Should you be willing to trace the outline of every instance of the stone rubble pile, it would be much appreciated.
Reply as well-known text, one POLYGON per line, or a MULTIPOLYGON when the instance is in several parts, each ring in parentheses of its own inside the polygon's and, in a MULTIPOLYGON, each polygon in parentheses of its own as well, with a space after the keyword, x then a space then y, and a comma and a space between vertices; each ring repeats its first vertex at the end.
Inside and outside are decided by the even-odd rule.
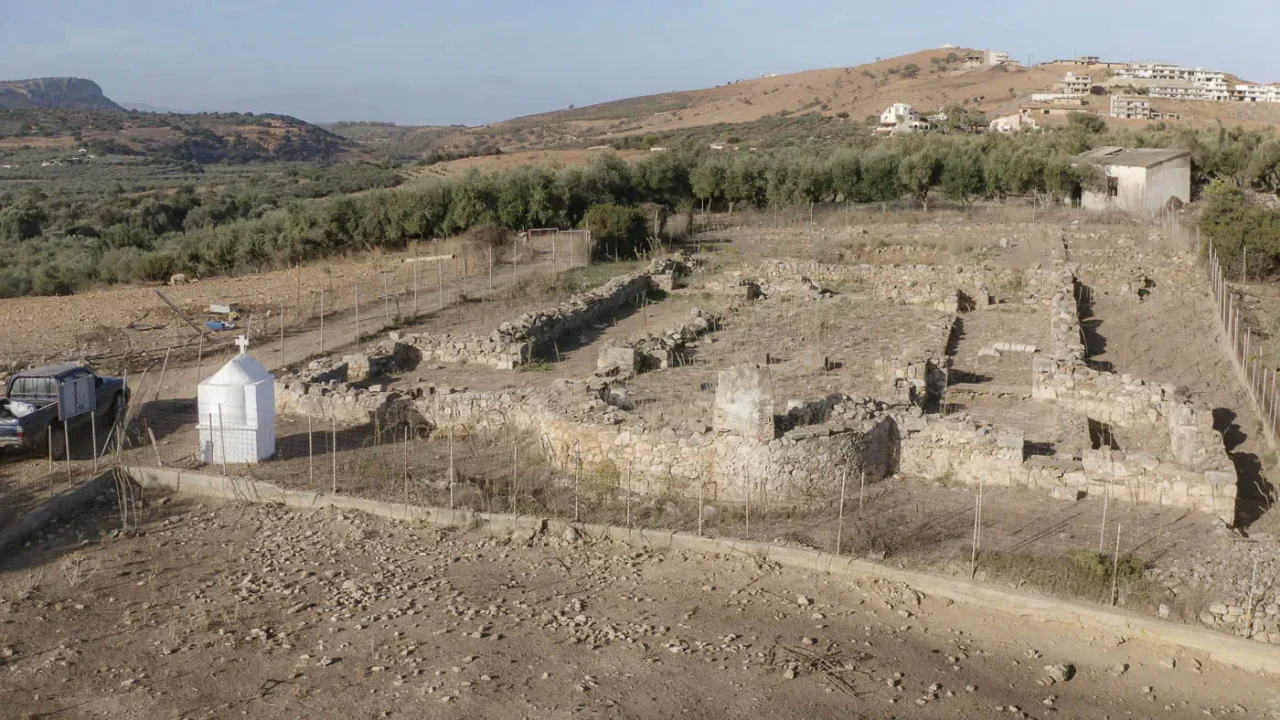
POLYGON ((597 363, 597 374, 611 374, 628 377, 640 372, 657 369, 665 369, 687 362, 686 352, 697 347, 699 337, 718 328, 722 319, 718 315, 695 307, 691 312, 692 318, 688 322, 659 334, 648 334, 603 345, 597 363))

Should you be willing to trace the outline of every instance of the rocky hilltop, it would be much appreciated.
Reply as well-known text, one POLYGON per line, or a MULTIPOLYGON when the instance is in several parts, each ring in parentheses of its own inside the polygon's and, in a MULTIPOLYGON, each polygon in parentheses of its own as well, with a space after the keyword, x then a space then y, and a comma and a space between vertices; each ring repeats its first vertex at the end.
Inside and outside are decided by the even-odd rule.
POLYGON ((106 97, 98 84, 90 80, 79 78, 61 77, 6 81, 0 81, 0 109, 60 108, 79 109, 122 110, 125 109, 106 97))

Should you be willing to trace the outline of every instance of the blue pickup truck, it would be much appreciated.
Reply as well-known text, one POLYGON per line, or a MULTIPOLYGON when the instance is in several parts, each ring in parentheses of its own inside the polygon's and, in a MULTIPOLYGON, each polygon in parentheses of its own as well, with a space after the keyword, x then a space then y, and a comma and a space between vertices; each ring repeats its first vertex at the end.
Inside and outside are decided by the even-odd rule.
POLYGON ((63 364, 26 369, 8 378, 5 397, 0 399, 0 448, 11 447, 40 449, 50 445, 50 433, 54 434, 52 446, 55 457, 62 456, 64 449, 63 434, 68 426, 88 422, 93 414, 105 425, 109 425, 127 404, 129 392, 121 378, 99 376, 87 368, 76 364, 63 364))

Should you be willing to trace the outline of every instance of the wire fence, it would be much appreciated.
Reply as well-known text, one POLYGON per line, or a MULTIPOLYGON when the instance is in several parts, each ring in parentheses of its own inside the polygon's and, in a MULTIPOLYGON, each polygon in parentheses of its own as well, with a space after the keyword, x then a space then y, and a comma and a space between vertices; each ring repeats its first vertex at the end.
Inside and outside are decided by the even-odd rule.
MULTIPOLYGON (((173 467, 261 480, 289 488, 430 506, 537 515, 574 521, 789 544, 931 572, 998 582, 1093 602, 1155 612, 1166 604, 1170 615, 1194 623, 1216 597, 1210 590, 1172 593, 1146 571, 1155 557, 1163 564, 1187 558, 1204 540, 1204 519, 1183 510, 1136 503, 1123 494, 1049 499, 1047 491, 894 477, 882 480, 844 473, 819 502, 778 495, 766 474, 732 483, 746 490, 727 497, 712 478, 639 478, 627 465, 584 463, 575 451, 553 464, 541 440, 531 433, 447 431, 429 434, 375 417, 367 424, 346 427, 330 419, 278 416, 272 428, 249 428, 248 418, 201 416, 193 399, 168 399, 164 357, 152 352, 135 389, 133 406, 119 416, 69 424, 64 437, 52 436, 34 454, 47 455, 45 468, 27 480, 33 497, 61 492, 106 466, 173 467)), ((449 281, 445 270, 463 265, 456 259, 402 264, 376 284, 353 285, 347 299, 334 306, 328 290, 283 308, 280 362, 289 363, 396 325, 403 313, 430 312, 451 301, 501 289, 498 275, 489 286, 487 264, 468 265, 449 281), (435 270, 435 293, 428 294, 430 270, 435 270)), ((1255 565, 1240 621, 1225 629, 1244 635, 1280 631, 1262 609, 1277 603, 1280 567, 1255 565)), ((507 282, 519 281, 521 268, 559 268, 583 262, 586 256, 564 255, 562 239, 554 234, 529 233, 527 251, 513 250, 507 282)), ((269 345, 277 329, 255 320, 252 334, 259 346, 269 345)), ((198 355, 212 370, 223 347, 198 355)), ((1268 412, 1275 413, 1275 379, 1271 375, 1268 412)), ((247 318, 266 317, 263 309, 253 306, 247 318)), ((1215 297, 1222 301, 1224 283, 1215 280, 1215 297)))
MULTIPOLYGON (((1210 591, 1173 593, 1146 572, 1154 558, 1175 565, 1204 539, 1204 522, 1183 509, 1136 503, 1121 491, 1101 497, 1049 499, 1044 490, 958 484, 897 477, 881 480, 848 474, 819 501, 780 494, 765 472, 745 483, 745 492, 727 498, 713 478, 641 478, 626 465, 584 462, 572 447, 553 464, 542 440, 530 432, 439 431, 429 434, 401 423, 343 426, 329 419, 280 417, 272 435, 231 425, 233 419, 201 418, 193 405, 150 404, 131 415, 103 463, 147 467, 164 466, 259 480, 292 489, 435 507, 533 515, 646 530, 675 530, 704 536, 781 543, 942 574, 996 582, 1072 598, 1155 613, 1162 604, 1171 615, 1193 623, 1217 597, 1210 591)), ((1247 616, 1229 630, 1243 635, 1280 630, 1263 609, 1277 602, 1280 567, 1266 565, 1253 576, 1247 616)), ((59 487, 77 472, 87 476, 93 458, 81 456, 54 471, 59 487)))

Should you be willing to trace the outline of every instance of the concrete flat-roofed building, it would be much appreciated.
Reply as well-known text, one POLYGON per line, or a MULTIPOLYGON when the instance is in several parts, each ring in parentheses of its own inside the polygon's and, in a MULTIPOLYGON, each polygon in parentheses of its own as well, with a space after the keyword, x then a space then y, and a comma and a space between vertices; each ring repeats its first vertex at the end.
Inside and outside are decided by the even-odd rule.
POLYGON ((1006 64, 1010 64, 1010 55, 1006 52, 990 50, 984 51, 984 61, 986 65, 991 66, 1006 64))
POLYGON ((1067 72, 1062 82, 1063 95, 1070 96, 1083 96, 1089 94, 1093 83, 1091 75, 1078 75, 1073 72, 1067 72))
POLYGON ((990 131, 1008 134, 1025 130, 1032 130, 1036 128, 1037 124, 1034 118, 1029 115, 1025 116, 1020 113, 996 118, 991 121, 988 126, 990 131))
POLYGON ((1243 102, 1280 102, 1280 84, 1263 85, 1251 84, 1240 84, 1235 86, 1232 93, 1234 99, 1243 102))
POLYGON ((1114 118, 1133 119, 1150 119, 1152 115, 1150 101, 1147 97, 1138 95, 1112 95, 1110 99, 1110 116, 1114 118))
POLYGON ((1076 156, 1075 163, 1096 165, 1102 168, 1106 183, 1101 191, 1077 188, 1070 198, 1072 202, 1091 210, 1117 209, 1145 216, 1154 215, 1175 199, 1181 203, 1190 202, 1191 174, 1190 152, 1182 150, 1147 148, 1131 149, 1107 145, 1076 156))

